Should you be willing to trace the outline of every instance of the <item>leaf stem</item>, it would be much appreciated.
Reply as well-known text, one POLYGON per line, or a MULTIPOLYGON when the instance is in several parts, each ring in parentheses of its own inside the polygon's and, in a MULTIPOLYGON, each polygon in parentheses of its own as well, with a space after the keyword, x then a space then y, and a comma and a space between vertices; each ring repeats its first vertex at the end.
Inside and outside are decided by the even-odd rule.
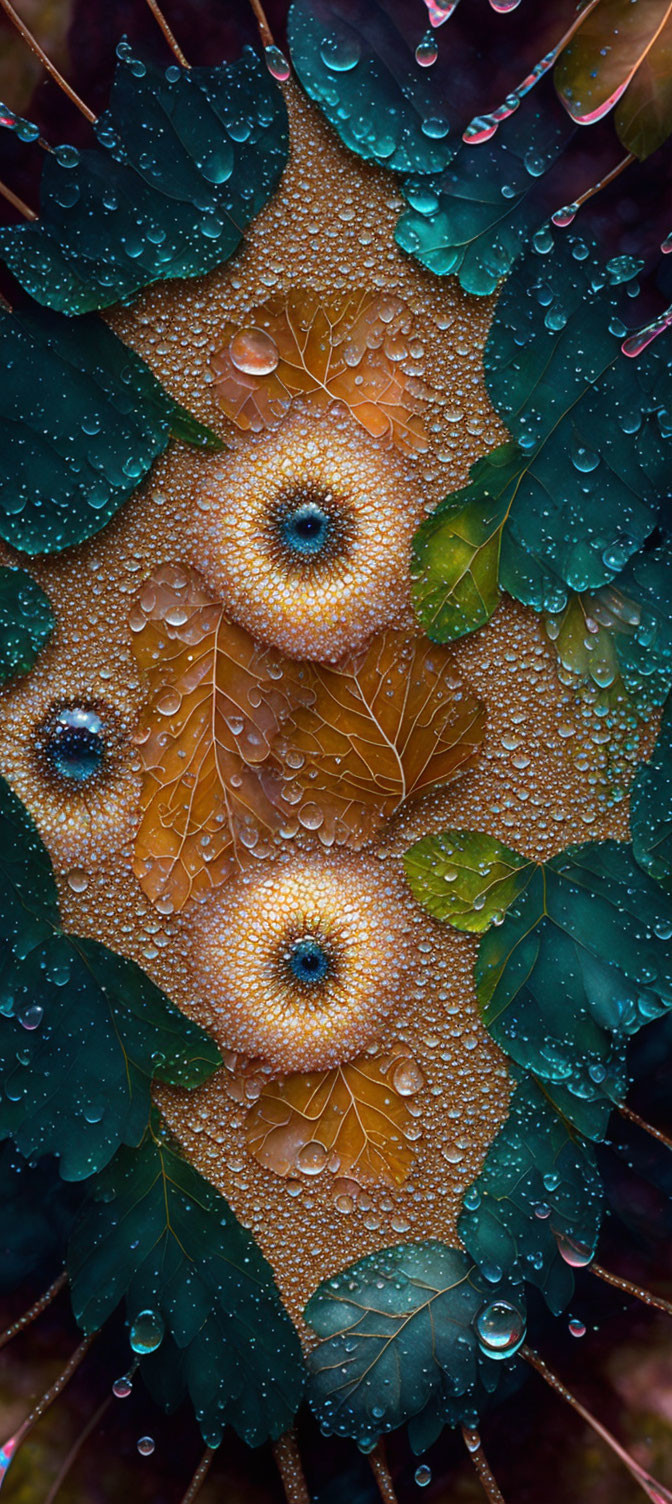
POLYGON ((180 1504, 193 1504, 209 1471, 216 1453, 216 1449, 207 1446, 180 1504))
POLYGON ((174 34, 160 8, 157 0, 145 0, 176 59, 182 68, 189 69, 190 65, 180 47, 174 34))
POLYGON ((657 1309, 672 1316, 672 1302, 616 1274, 593 1262, 588 1267, 591 1272, 608 1284, 639 1300, 644 1304, 657 1309))
POLYGON ((261 41, 264 47, 269 47, 275 45, 273 36, 260 0, 249 0, 250 5, 256 20, 261 41))
POLYGON ((638 1114, 625 1104, 618 1103, 618 1110, 625 1119, 631 1122, 669 1149, 672 1150, 672 1138, 669 1137, 660 1130, 654 1127, 638 1114))
POLYGON ((273 1456, 280 1475, 284 1490, 287 1504, 310 1504, 310 1497, 303 1469, 295 1429, 288 1431, 275 1442, 272 1447, 273 1456))
POLYGON ((14 1322, 0 1334, 0 1349, 7 1345, 13 1338, 30 1325, 38 1316, 43 1313, 67 1284, 67 1272, 64 1270, 44 1293, 14 1322))
POLYGON ((0 0, 0 5, 8 17, 12 25, 49 74, 71 101, 91 124, 95 122, 96 117, 63 76, 42 48, 16 11, 10 0, 0 0))
POLYGON ((22 215, 29 221, 35 221, 38 217, 37 213, 30 208, 27 204, 6 185, 0 180, 0 195, 16 209, 22 215))
POLYGON ((520 1348, 521 1355, 541 1376, 545 1381, 566 1403, 572 1407, 622 1462, 653 1504, 672 1504, 672 1493, 648 1473, 627 1451, 607 1428, 591 1414, 552 1371, 540 1356, 526 1345, 520 1348))
POLYGON ((466 1429, 463 1425, 461 1431, 465 1446, 489 1504, 506 1504, 504 1499, 484 1453, 479 1432, 466 1429))
POLYGON ((368 1457, 378 1488, 382 1504, 399 1504, 387 1461, 385 1443, 381 1437, 368 1457))

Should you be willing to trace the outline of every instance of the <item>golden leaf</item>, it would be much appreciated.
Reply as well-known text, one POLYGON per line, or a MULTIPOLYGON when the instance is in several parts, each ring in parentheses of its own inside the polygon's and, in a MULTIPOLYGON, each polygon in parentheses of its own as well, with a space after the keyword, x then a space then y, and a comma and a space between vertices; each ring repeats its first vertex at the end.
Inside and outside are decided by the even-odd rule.
MULTIPOLYGON (((412 1164, 415 1140, 419 1135, 416 1120, 409 1111, 408 1094, 403 1095, 394 1084, 395 1071, 417 1072, 414 1062, 404 1056, 390 1055, 362 1058, 319 1073, 299 1074, 268 1084, 248 1114, 246 1129, 248 1146, 256 1161, 283 1178, 318 1173, 327 1166, 338 1175, 351 1178, 365 1186, 379 1185, 399 1186, 406 1180, 412 1164)), ((416 1090, 424 1083, 419 1071, 410 1089, 416 1090)))
POLYGON ((244 630, 229 621, 193 571, 166 565, 145 585, 133 619, 135 657, 145 676, 149 694, 145 725, 139 736, 143 773, 140 824, 136 840, 134 870, 148 896, 180 910, 190 896, 205 892, 221 883, 231 870, 267 849, 269 836, 280 827, 282 817, 271 798, 270 742, 287 707, 279 681, 281 670, 272 652, 257 645, 244 630))
POLYGON ((299 812, 299 819, 329 842, 335 839, 361 844, 406 801, 418 799, 433 787, 451 782, 471 765, 483 738, 486 708, 466 691, 454 671, 452 648, 434 644, 424 637, 409 638, 402 630, 390 629, 371 640, 367 647, 334 667, 317 664, 294 665, 297 700, 302 690, 305 702, 286 719, 277 746, 282 746, 288 786, 284 796, 299 812))
POLYGON ((316 294, 296 288, 287 295, 277 295, 251 312, 248 326, 225 325, 223 345, 213 358, 214 386, 221 407, 238 428, 258 430, 277 427, 298 395, 310 395, 323 409, 335 402, 343 403, 371 435, 411 453, 425 453, 428 447, 421 416, 426 406, 424 387, 402 369, 410 317, 401 300, 374 292, 347 293, 325 306, 316 294))

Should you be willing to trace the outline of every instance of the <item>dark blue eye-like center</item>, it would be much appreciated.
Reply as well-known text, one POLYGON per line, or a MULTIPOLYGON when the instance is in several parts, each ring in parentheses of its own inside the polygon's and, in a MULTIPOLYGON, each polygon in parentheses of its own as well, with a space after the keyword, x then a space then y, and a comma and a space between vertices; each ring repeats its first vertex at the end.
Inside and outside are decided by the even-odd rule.
POLYGON ((288 967, 294 979, 304 985, 310 986, 318 984, 324 981, 331 969, 331 957, 324 943, 312 936, 304 936, 292 943, 287 956, 288 967))
POLYGON ((78 783, 89 781, 100 772, 106 755, 106 739, 101 718, 95 709, 75 706, 61 708, 53 717, 43 744, 43 753, 50 771, 59 778, 78 783))
POLYGON ((331 541, 331 534, 333 530, 333 521, 328 512, 315 502, 309 501, 296 506, 294 510, 288 512, 280 519, 280 530, 284 546, 295 555, 312 558, 323 553, 331 541))

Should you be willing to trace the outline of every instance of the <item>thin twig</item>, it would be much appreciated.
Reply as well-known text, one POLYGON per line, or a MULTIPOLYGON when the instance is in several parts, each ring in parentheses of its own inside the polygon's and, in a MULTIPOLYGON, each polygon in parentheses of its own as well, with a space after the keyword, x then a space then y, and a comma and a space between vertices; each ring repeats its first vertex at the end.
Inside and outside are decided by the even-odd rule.
POLYGON ((30 221, 35 221, 38 217, 37 213, 33 210, 6 185, 0 180, 0 195, 8 202, 23 216, 30 221))
POLYGON ((287 1504, 310 1504, 310 1497, 303 1469, 295 1430, 289 1430, 272 1447, 273 1456, 280 1475, 284 1490, 287 1504))
POLYGON ((193 1504, 208 1473, 216 1453, 215 1449, 207 1446, 180 1504, 193 1504))
POLYGON ((260 0, 250 0, 250 4, 256 20, 259 32, 260 38, 264 47, 270 47, 275 45, 271 30, 260 0))
POLYGON ((647 1289, 632 1282, 623 1277, 613 1273, 593 1261, 587 1268, 606 1283, 639 1300, 644 1304, 657 1309, 672 1316, 672 1303, 663 1297, 656 1295, 647 1289))
POLYGON ((369 1460, 378 1488, 382 1504, 398 1504, 397 1496, 388 1466, 384 1442, 381 1438, 369 1456, 369 1460))
POLYGON ((31 1324, 51 1304, 67 1283, 67 1274, 64 1270, 47 1290, 14 1322, 0 1334, 0 1349, 7 1345, 12 1339, 31 1324))
POLYGON ((189 64, 156 0, 146 0, 147 4, 173 53, 182 68, 189 69, 189 64))
POLYGON ((483 1450, 479 1433, 463 1427, 461 1429, 466 1449, 480 1482, 489 1504, 505 1504, 505 1501, 483 1450))
POLYGON ((625 1104, 618 1104, 618 1110, 625 1119, 631 1122, 652 1137, 664 1145, 668 1149, 672 1150, 672 1139, 666 1135, 660 1130, 654 1127, 638 1114, 625 1104))
POLYGON ((91 124, 95 122, 96 117, 63 76, 42 48, 16 11, 10 0, 0 0, 0 5, 5 12, 13 26, 46 70, 71 101, 91 124))

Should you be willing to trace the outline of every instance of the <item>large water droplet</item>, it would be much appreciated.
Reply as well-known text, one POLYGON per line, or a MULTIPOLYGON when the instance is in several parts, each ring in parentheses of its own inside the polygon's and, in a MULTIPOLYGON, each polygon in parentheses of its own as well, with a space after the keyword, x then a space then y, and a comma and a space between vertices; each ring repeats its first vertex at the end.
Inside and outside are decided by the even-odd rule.
POLYGON ((507 1301, 495 1300, 482 1307, 475 1320, 475 1329, 481 1350, 488 1356, 497 1360, 503 1360, 513 1355, 522 1344, 525 1334, 525 1320, 519 1309, 507 1301))
POLYGON ((131 1325, 129 1336, 130 1344, 135 1352, 143 1355, 155 1351, 160 1345, 164 1335, 165 1328, 163 1318, 159 1312, 148 1309, 139 1313, 131 1325))
POLYGON ((229 344, 229 354, 232 362, 236 369, 244 373, 259 376, 270 374, 277 368, 279 357, 277 346, 271 337, 262 330, 251 326, 240 330, 234 335, 229 344))

